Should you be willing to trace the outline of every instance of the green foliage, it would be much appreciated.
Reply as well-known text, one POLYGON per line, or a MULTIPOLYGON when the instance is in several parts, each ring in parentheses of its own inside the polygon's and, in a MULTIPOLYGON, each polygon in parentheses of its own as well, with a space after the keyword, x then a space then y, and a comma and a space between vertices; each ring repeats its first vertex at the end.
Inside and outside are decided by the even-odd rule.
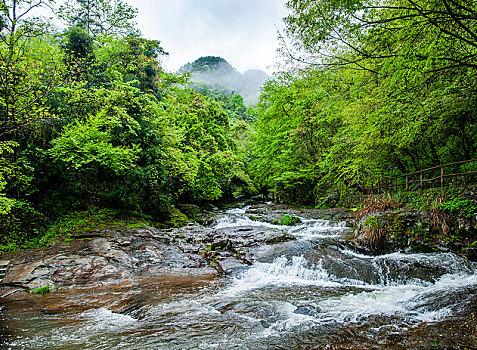
POLYGON ((272 190, 278 200, 303 204, 315 204, 316 198, 314 198, 315 188, 322 186, 320 182, 328 186, 335 181, 325 174, 336 170, 336 163, 330 161, 328 152, 333 149, 334 143, 333 139, 342 136, 337 133, 342 123, 333 110, 328 108, 326 100, 329 95, 323 81, 328 74, 310 73, 301 78, 295 77, 290 74, 284 74, 265 86, 258 109, 259 113, 259 118, 254 125, 256 141, 252 152, 254 159, 251 165, 251 171, 256 181, 272 190), (317 88, 317 78, 322 79, 321 87, 317 88))
POLYGON ((477 210, 477 205, 475 200, 466 199, 457 197, 455 197, 441 203, 437 205, 438 209, 444 210, 452 212, 456 212, 465 218, 472 218, 476 216, 477 210))
MULTIPOLYGON (((160 60, 166 54, 159 41, 143 38, 133 28, 136 11, 122 1, 66 1, 60 8, 60 15, 70 26, 62 35, 48 35, 41 19, 28 18, 30 11, 46 2, 15 1, 26 13, 13 11, 12 3, 5 4, 5 17, 0 28, 0 78, 3 82, 0 91, 0 249, 14 250, 29 247, 44 247, 52 241, 73 232, 126 225, 141 225, 145 220, 124 221, 123 217, 141 217, 151 221, 166 223, 172 218, 174 226, 182 226, 187 218, 173 209, 183 203, 191 203, 186 211, 192 218, 198 209, 197 205, 207 201, 229 200, 239 195, 252 192, 252 186, 245 167, 246 150, 238 147, 239 138, 245 136, 236 129, 232 134, 226 105, 188 89, 185 78, 162 71, 160 60)), ((230 99, 235 109, 244 114, 243 100, 237 97, 230 99)))
POLYGON ((53 147, 49 150, 54 160, 63 162, 67 164, 67 168, 71 171, 101 167, 116 174, 121 174, 133 167, 140 151, 136 145, 130 148, 112 144, 113 138, 111 134, 111 130, 121 126, 121 110, 117 115, 110 117, 104 109, 96 115, 88 118, 85 122, 77 121, 76 124, 70 124, 65 127, 59 137, 52 141, 53 147))
POLYGON ((51 123, 54 118, 49 112, 46 100, 51 91, 64 81, 65 68, 63 64, 61 49, 52 42, 47 34, 47 25, 34 18, 28 18, 27 14, 32 10, 50 1, 34 3, 30 1, 14 0, 4 3, 6 23, 0 29, 0 79, 2 83, 0 87, 0 141, 21 141, 24 136, 33 134, 44 124, 51 123))
POLYGON ((6 196, 3 192, 7 185, 6 178, 13 173, 15 168, 13 164, 7 160, 8 154, 13 153, 13 148, 18 145, 14 142, 10 141, 0 141, 0 215, 8 215, 14 205, 15 200, 6 196))
POLYGON ((50 226, 48 232, 49 236, 53 237, 54 236, 58 237, 67 236, 73 233, 84 232, 112 227, 120 226, 124 224, 123 220, 121 220, 121 212, 118 210, 94 207, 92 207, 87 210, 81 211, 71 212, 63 216, 50 226))
POLYGON ((280 225, 290 226, 295 225, 302 222, 299 218, 288 214, 284 214, 286 215, 283 215, 280 221, 280 225))
POLYGON ((93 51, 93 39, 82 27, 74 26, 65 31, 64 37, 65 35, 65 40, 62 47, 71 63, 76 60, 82 60, 87 61, 91 60, 94 56, 93 51))
POLYGON ((66 22, 69 26, 79 26, 85 28, 88 33, 96 36, 101 35, 117 35, 117 36, 130 34, 136 32, 134 20, 137 14, 137 10, 121 0, 107 1, 109 0, 69 0, 60 6, 58 13, 59 18, 66 22))
POLYGON ((371 229, 375 230, 379 229, 379 225, 380 226, 376 216, 369 216, 363 223, 371 229))
POLYGON ((361 234, 357 237, 357 241, 362 244, 371 246, 372 247, 376 247, 382 244, 385 239, 390 239, 399 245, 406 246, 408 238, 401 212, 387 212, 383 214, 373 214, 365 219, 361 226, 361 234))
POLYGON ((200 211, 200 209, 197 205, 191 204, 179 204, 178 207, 181 212, 185 214, 188 218, 193 219, 195 219, 197 215, 200 211))
POLYGON ((233 91, 230 91, 214 89, 204 84, 194 84, 194 90, 205 96, 206 96, 218 102, 221 106, 227 113, 231 121, 237 121, 242 120, 250 122, 254 121, 256 118, 256 113, 254 108, 245 106, 243 97, 233 91))
POLYGON ((285 20, 289 35, 293 37, 296 47, 316 57, 322 54, 329 58, 331 53, 332 60, 324 58, 330 64, 347 65, 360 69, 365 69, 375 73, 375 64, 382 63, 387 72, 401 74, 395 67, 404 68, 406 71, 402 78, 412 82, 415 67, 423 62, 426 71, 452 70, 457 67, 473 67, 475 60, 474 54, 477 47, 474 41, 477 31, 474 18, 467 15, 473 11, 473 1, 457 1, 452 3, 436 1, 389 0, 377 3, 373 1, 340 0, 321 2, 310 0, 291 0, 286 3, 291 13, 285 20))
MULTIPOLYGON (((441 2, 386 1, 378 4, 372 1, 342 1, 320 2, 308 0, 291 0, 286 3, 291 12, 286 20, 287 33, 301 55, 297 56, 301 68, 277 76, 264 87, 258 110, 258 119, 254 125, 256 142, 252 151, 253 160, 249 170, 259 186, 274 193, 276 200, 309 205, 322 205, 322 198, 332 191, 341 194, 338 203, 346 205, 353 192, 377 185, 379 177, 401 175, 437 165, 475 158, 477 154, 477 101, 475 93, 477 74, 475 61, 477 47, 471 38, 476 32, 475 20, 471 20, 465 13, 473 7, 470 3, 458 2, 446 7, 441 2), (445 28, 439 25, 441 20, 446 22, 445 28), (302 64, 307 61, 315 64, 308 66, 302 64)), ((457 173, 472 170, 475 165, 456 166, 452 171, 457 173)), ((295 53, 287 46, 285 56, 294 58, 295 53)))
POLYGON ((39 242, 40 237, 46 232, 47 221, 45 217, 33 207, 34 206, 30 203, 12 199, 9 202, 9 210, 2 213, 0 213, 0 250, 5 250, 9 251, 16 250, 22 247, 33 247, 44 244, 43 242, 39 242))

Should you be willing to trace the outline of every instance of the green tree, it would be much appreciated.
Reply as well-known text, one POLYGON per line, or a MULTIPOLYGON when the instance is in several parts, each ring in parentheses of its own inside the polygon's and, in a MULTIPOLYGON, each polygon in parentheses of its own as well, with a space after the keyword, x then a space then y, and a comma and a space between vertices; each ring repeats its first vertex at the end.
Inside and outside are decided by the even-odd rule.
POLYGON ((292 13, 286 18, 287 31, 298 48, 316 56, 315 64, 352 65, 357 68, 368 69, 362 60, 369 59, 378 60, 383 59, 405 57, 409 54, 408 47, 413 47, 415 59, 432 61, 435 66, 431 70, 442 70, 463 67, 476 67, 477 33, 477 19, 474 0, 438 0, 434 1, 390 0, 379 2, 373 0, 365 1, 345 1, 341 0, 322 2, 310 0, 289 0, 286 5, 292 13), (400 45, 400 50, 388 49, 397 41, 400 45), (437 43, 441 50, 434 50, 437 43), (330 62, 325 57, 334 57, 330 62), (353 56, 348 56, 349 51, 353 56))
POLYGON ((123 36, 137 33, 134 20, 137 15, 137 10, 121 0, 67 0, 59 9, 58 16, 70 26, 79 26, 85 28, 86 32, 95 37, 99 35, 108 35, 123 36))
POLYGON ((63 82, 64 73, 60 58, 60 52, 46 40, 42 40, 42 36, 46 34, 46 25, 37 18, 27 18, 29 12, 38 7, 49 2, 41 1, 37 2, 25 0, 14 0, 2 3, 4 18, 4 22, 0 32, 0 110, 3 133, 8 132, 15 132, 23 125, 36 123, 44 120, 43 116, 47 117, 43 112, 42 102, 54 88, 63 82))
POLYGON ((39 136, 44 130, 53 126, 56 122, 56 116, 52 115, 47 104, 48 99, 54 89, 65 82, 66 78, 60 50, 47 34, 47 26, 37 18, 28 17, 30 12, 49 2, 41 1, 37 2, 29 1, 9 1, 2 3, 3 21, 0 33, 0 141, 9 145, 6 151, 1 154, 3 165, 0 170, 2 179, 8 183, 4 186, 7 193, 18 197, 22 191, 28 187, 29 177, 25 175, 28 167, 23 161, 22 153, 29 141, 39 136))

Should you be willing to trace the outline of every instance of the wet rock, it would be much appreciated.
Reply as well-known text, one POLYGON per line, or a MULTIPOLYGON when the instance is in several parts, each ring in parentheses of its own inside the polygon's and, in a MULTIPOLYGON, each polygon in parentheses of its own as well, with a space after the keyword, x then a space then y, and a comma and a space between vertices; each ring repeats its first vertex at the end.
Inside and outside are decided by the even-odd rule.
POLYGON ((295 240, 296 240, 296 237, 290 234, 283 232, 279 232, 265 237, 264 242, 268 244, 273 244, 290 241, 295 240))
POLYGON ((213 304, 212 307, 219 311, 221 314, 225 313, 233 308, 233 304, 229 302, 218 302, 220 303, 213 304))
MULTIPOLYGON (((124 228, 115 228, 81 233, 77 240, 56 243, 46 250, 22 252, 12 257, 12 267, 5 277, 4 282, 24 288, 39 287, 49 283, 51 287, 83 288, 87 286, 104 285, 117 285, 132 286, 139 280, 167 275, 178 276, 227 273, 235 269, 244 267, 261 258, 287 249, 287 243, 297 239, 278 226, 271 226, 264 229, 264 225, 249 226, 237 225, 232 221, 230 226, 217 229, 206 226, 193 224, 180 228, 161 230, 146 225, 130 229, 124 228)), ((203 218, 204 223, 221 222, 227 224, 227 220, 243 220, 243 214, 260 216, 260 220, 264 222, 280 219, 285 215, 298 217, 305 219, 320 216, 325 212, 311 209, 303 209, 286 205, 257 203, 250 200, 244 210, 238 208, 236 216, 218 212, 212 213, 197 212, 198 222, 203 218)), ((327 215, 335 215, 346 211, 340 209, 327 211, 327 215)))
POLYGON ((295 314, 299 314, 308 316, 315 317, 320 314, 320 310, 317 306, 309 304, 305 304, 307 305, 301 305, 297 307, 294 311, 295 314))
POLYGON ((249 265, 244 262, 244 261, 234 256, 228 256, 230 257, 221 258, 218 262, 220 265, 223 271, 228 274, 232 272, 234 270, 239 268, 243 268, 249 265))
POLYGON ((197 223, 204 226, 208 226, 212 225, 215 221, 216 217, 216 215, 205 214, 199 214, 195 219, 197 223))
POLYGON ((211 251, 225 250, 234 248, 232 243, 228 238, 224 238, 220 237, 221 238, 217 238, 207 246, 209 247, 211 251))
POLYGON ((270 223, 279 223, 284 214, 306 219, 349 220, 354 220, 354 213, 351 209, 339 208, 320 209, 302 208, 291 205, 280 204, 269 202, 264 203, 252 203, 246 211, 246 214, 254 216, 259 221, 270 223))
POLYGON ((22 252, 12 259, 12 267, 5 277, 3 283, 24 288, 36 288, 46 285, 63 287, 84 286, 112 284, 133 285, 137 280, 146 276, 153 277, 167 274, 174 275, 195 275, 215 273, 196 249, 181 250, 179 246, 172 244, 172 238, 169 233, 160 231, 155 228, 145 226, 129 230, 111 230, 107 236, 102 234, 100 238, 85 240, 76 240, 69 242, 58 242, 46 250, 29 255, 30 252, 22 252))
POLYGON ((404 248, 411 245, 409 233, 417 230, 421 231, 428 230, 431 223, 431 218, 428 212, 409 210, 399 210, 397 211, 388 211, 369 214, 360 220, 355 231, 355 242, 360 245, 375 249, 388 249, 392 251, 399 247, 404 248))

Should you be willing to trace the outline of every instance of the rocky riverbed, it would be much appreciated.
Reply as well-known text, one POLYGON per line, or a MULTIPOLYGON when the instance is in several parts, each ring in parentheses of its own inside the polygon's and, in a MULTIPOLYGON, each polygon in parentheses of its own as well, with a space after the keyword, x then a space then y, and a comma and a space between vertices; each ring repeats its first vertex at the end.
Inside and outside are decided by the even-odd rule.
POLYGON ((161 230, 145 226, 132 229, 120 228, 87 232, 74 236, 72 240, 57 242, 47 249, 0 255, 0 260, 10 261, 8 271, 0 287, 0 345, 13 349, 47 348, 52 349, 240 349, 354 349, 463 348, 476 346, 477 278, 475 265, 450 252, 420 253, 397 251, 389 253, 356 249, 353 212, 342 209, 316 210, 249 201, 228 209, 200 215, 197 223, 178 229, 161 230), (29 290, 48 285, 51 291, 44 296, 30 294, 29 290), (294 225, 278 225, 285 215, 301 220, 294 225))

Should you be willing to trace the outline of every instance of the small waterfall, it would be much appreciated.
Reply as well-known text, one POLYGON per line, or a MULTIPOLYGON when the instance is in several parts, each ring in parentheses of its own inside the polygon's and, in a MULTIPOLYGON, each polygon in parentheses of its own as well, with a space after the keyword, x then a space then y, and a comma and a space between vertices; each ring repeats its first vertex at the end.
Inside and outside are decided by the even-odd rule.
POLYGON ((349 230, 345 221, 337 222, 326 220, 304 220, 302 224, 289 228, 288 233, 292 234, 302 239, 309 239, 332 238, 336 238, 341 236, 344 231, 349 230))

